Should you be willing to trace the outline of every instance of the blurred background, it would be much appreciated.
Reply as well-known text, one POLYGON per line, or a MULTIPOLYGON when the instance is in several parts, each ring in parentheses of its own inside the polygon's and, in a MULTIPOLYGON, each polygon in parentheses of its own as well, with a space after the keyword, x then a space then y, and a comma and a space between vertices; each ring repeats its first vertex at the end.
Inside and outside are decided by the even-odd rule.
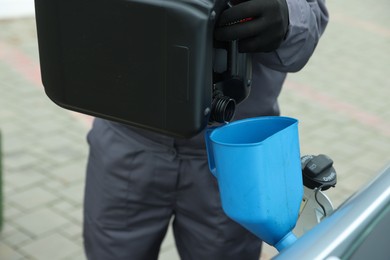
MULTIPOLYGON (((46 96, 41 85, 33 4, 33 0, 0 0, 0 122, 2 159, 1 184, 1 206, 0 259, 10 260, 35 259, 84 259, 81 234, 84 175, 87 152, 85 136, 90 127, 91 118, 64 110, 53 104, 46 96)), ((327 1, 330 14, 330 23, 311 60, 302 71, 289 75, 280 99, 283 115, 299 118, 301 154, 326 154, 332 158, 338 174, 337 187, 326 192, 336 207, 375 177, 390 161, 390 15, 390 2, 386 0, 368 1, 327 1)), ((160 259, 178 259, 172 235, 169 231, 162 247, 160 259)), ((266 245, 261 259, 269 259, 277 252, 266 245)))

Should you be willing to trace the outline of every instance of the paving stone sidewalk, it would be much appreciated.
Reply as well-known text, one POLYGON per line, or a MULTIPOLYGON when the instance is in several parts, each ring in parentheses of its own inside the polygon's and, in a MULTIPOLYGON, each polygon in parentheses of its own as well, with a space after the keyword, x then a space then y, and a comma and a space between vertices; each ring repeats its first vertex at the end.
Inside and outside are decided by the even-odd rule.
MULTIPOLYGON (((84 259, 81 234, 84 175, 87 152, 86 135, 90 126, 87 118, 69 112, 56 106, 46 97, 40 84, 35 24, 33 18, 0 20, 0 129, 2 133, 3 167, 3 186, 4 226, 0 236, 0 259, 9 260, 36 259, 41 260, 84 259)), ((331 17, 331 22, 311 61, 301 72, 289 76, 280 99, 283 114, 300 119, 300 138, 302 154, 327 154, 333 158, 338 172, 338 186, 328 192, 336 207, 375 176, 377 172, 390 162, 390 76, 390 18, 388 14, 390 3, 386 0, 379 0, 375 2, 345 0, 341 1, 328 1, 331 17)), ((163 245, 160 259, 178 259, 172 235, 170 232, 163 245)), ((276 253, 271 247, 265 247, 262 259, 268 259, 276 253)))

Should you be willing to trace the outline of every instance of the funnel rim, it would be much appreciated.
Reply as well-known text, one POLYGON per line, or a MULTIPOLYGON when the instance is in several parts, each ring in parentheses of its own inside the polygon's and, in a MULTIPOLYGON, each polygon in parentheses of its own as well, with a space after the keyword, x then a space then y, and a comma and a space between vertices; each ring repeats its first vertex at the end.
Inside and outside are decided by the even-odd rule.
MULTIPOLYGON (((259 141, 247 143, 240 143, 240 144, 228 142, 217 141, 212 138, 214 134, 218 133, 220 131, 230 127, 234 126, 243 122, 262 121, 276 120, 276 119, 280 121, 288 121, 292 123, 288 126, 289 127, 298 123, 298 119, 290 117, 284 116, 263 116, 261 117, 257 117, 241 119, 230 123, 228 123, 223 126, 215 128, 210 135, 210 139, 213 143, 226 146, 237 146, 241 147, 248 146, 256 146, 260 145, 267 140, 275 137, 275 135, 271 135, 259 141)), ((279 131, 284 131, 287 127, 285 128, 279 131)))

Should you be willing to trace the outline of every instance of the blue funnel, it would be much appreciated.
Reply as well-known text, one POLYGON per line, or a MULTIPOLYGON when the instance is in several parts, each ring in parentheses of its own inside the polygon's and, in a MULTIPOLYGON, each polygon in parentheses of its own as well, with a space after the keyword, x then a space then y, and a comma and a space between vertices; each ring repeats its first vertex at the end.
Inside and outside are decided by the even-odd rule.
POLYGON ((296 238, 291 232, 297 221, 303 193, 297 120, 292 118, 282 117, 260 117, 236 121, 226 125, 208 130, 206 134, 206 140, 210 170, 217 179, 219 187, 223 209, 227 215, 270 245, 274 246, 280 251, 294 242, 296 238))

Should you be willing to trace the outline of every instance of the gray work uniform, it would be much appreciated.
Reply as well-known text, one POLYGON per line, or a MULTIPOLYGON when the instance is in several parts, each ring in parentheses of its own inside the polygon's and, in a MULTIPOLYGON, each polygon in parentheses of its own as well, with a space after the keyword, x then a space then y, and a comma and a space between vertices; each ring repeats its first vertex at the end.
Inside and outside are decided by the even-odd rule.
MULTIPOLYGON (((209 171, 203 133, 189 139, 179 139, 97 118, 88 136, 90 151, 87 172, 84 211, 84 238, 87 257, 92 260, 150 260, 157 259, 161 244, 171 219, 177 248, 181 258, 200 260, 259 259, 262 241, 231 220, 223 213, 216 181, 209 171)), ((250 96, 237 107, 235 120, 244 118, 279 114, 277 99, 287 72, 298 71, 306 64, 327 24, 327 12, 323 0, 287 0, 290 16, 289 30, 286 39, 277 51, 253 55, 253 81, 250 96)))

